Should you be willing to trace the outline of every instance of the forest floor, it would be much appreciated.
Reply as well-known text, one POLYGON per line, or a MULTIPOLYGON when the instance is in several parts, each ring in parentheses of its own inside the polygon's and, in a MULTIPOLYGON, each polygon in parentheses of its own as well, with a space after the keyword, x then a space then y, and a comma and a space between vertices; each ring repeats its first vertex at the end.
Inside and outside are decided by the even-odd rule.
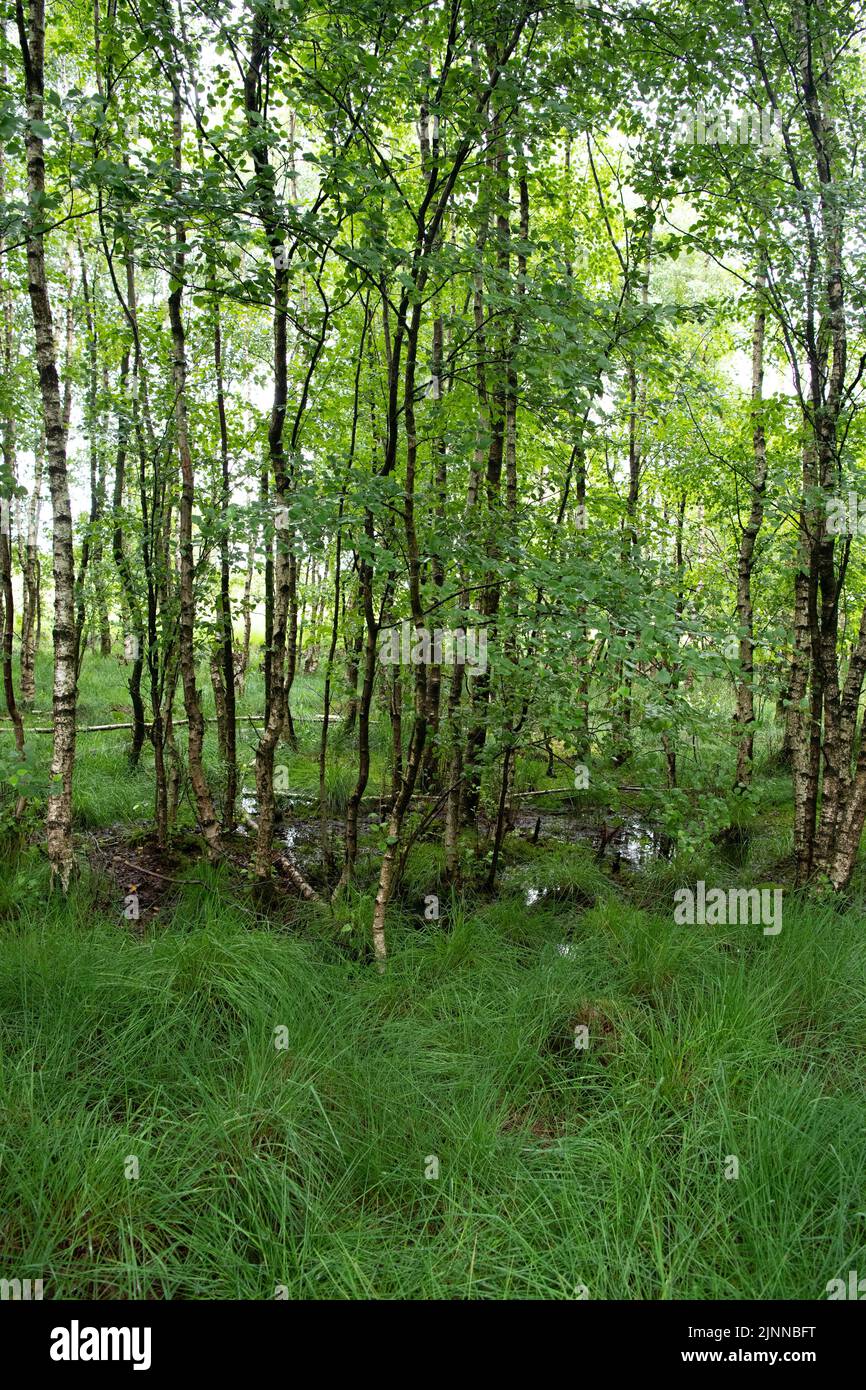
MULTIPOLYGON (((509 837, 497 896, 441 894, 439 921, 425 920, 424 900, 441 889, 439 843, 417 842, 388 919, 390 962, 383 977, 370 967, 368 945, 379 829, 368 819, 357 887, 330 912, 304 903, 286 886, 263 898, 248 875, 243 834, 219 869, 203 862, 188 805, 168 855, 156 852, 147 831, 153 787, 148 757, 130 774, 123 733, 81 735, 75 806, 82 870, 66 900, 52 893, 37 836, 8 838, 0 863, 0 1260, 59 1298, 349 1298, 824 1298, 827 1281, 866 1266, 866 1045, 866 949, 862 907, 785 896, 784 930, 772 937, 756 926, 675 926, 673 889, 701 878, 717 884, 782 882, 790 848, 783 779, 772 781, 760 828, 736 848, 690 841, 675 851, 657 828, 658 808, 633 795, 614 808, 623 831, 600 860, 595 835, 609 805, 561 816, 556 796, 534 800, 509 837), (136 885, 141 917, 124 918, 123 895, 136 885)), ((315 875, 314 834, 297 798, 316 789, 317 723, 299 721, 300 753, 286 752, 296 804, 287 804, 284 840, 315 875)), ((125 718, 123 666, 87 654, 79 722, 125 718)), ((335 734, 328 809, 337 823, 354 777, 351 745, 335 734)), ((310 679, 295 694, 296 714, 315 713, 319 687, 310 679)), ((34 797, 51 740, 32 735, 34 797)), ((521 769, 522 788, 543 786, 544 761, 521 769)), ((371 793, 379 792, 385 758, 375 749, 371 793)), ((253 679, 243 708, 260 709, 253 679)), ((639 783, 653 772, 636 764, 628 777, 639 783)), ((3 726, 4 770, 12 738, 3 726)))

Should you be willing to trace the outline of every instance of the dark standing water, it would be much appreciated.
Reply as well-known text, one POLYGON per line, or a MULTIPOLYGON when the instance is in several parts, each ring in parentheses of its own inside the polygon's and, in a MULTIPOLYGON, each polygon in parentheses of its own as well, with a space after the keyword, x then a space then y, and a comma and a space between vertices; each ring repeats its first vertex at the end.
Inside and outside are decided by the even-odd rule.
POLYGON ((595 849, 601 858, 611 859, 616 855, 630 867, 638 868, 659 857, 669 857, 672 847, 669 837, 656 825, 638 813, 575 815, 568 812, 560 814, 547 811, 536 813, 521 811, 514 818, 515 831, 524 837, 534 838, 538 825, 538 842, 581 843, 595 849))
MULTIPOLYGON (((671 839, 655 824, 639 813, 631 812, 616 814, 599 810, 589 813, 519 810, 511 818, 512 833, 538 843, 583 844, 594 850, 600 860, 637 869, 660 857, 669 857, 672 847, 671 839)), ((308 794, 298 793, 278 799, 276 837, 285 847, 295 849, 301 859, 317 860, 320 856, 320 827, 316 812, 316 799, 308 794)), ((368 812, 360 817, 359 828, 362 834, 380 823, 378 814, 368 812)), ((246 792, 240 799, 244 812, 255 820, 256 796, 246 792)), ((326 823, 330 835, 339 839, 344 827, 343 818, 333 818, 326 823)), ((527 906, 538 900, 549 890, 529 888, 527 892, 527 906)), ((493 829, 492 822, 481 822, 490 834, 493 829)))

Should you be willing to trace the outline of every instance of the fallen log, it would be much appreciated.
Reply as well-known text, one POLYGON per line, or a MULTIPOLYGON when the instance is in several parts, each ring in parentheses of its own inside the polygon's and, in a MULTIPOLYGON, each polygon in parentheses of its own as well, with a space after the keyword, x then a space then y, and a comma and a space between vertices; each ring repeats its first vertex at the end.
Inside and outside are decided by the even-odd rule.
MULTIPOLYGON (((131 730, 135 725, 131 722, 119 722, 89 726, 77 726, 75 734, 121 730, 131 730)), ((50 734, 54 732, 53 726, 25 726, 25 734, 50 734)), ((303 715, 293 715, 294 721, 322 721, 323 715, 305 714, 303 715)), ((239 717, 241 721, 245 720, 251 723, 263 723, 264 715, 246 715, 239 717)), ((189 724, 187 719, 172 720, 173 727, 180 727, 189 724)), ((217 719, 213 716, 205 717, 204 723, 215 723, 217 719)), ((329 716, 329 722, 341 722, 341 716, 329 716)), ((148 734, 151 728, 150 724, 145 724, 145 729, 148 734)))

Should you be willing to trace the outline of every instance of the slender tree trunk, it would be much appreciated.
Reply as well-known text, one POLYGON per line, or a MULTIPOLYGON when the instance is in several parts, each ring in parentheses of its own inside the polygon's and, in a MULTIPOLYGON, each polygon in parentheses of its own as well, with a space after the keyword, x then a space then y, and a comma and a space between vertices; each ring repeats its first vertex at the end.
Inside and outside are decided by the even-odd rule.
POLYGON ((214 701, 219 755, 221 760, 225 765, 227 750, 227 716, 224 677, 221 642, 216 642, 211 650, 209 664, 214 701))
MULTIPOLYGON (((194 499, 194 477, 188 428, 186 352, 182 307, 185 266, 186 229, 182 220, 175 225, 175 256, 169 305, 173 350, 173 372, 175 399, 175 420, 182 481, 179 515, 180 591, 179 655, 185 709, 188 722, 188 769, 200 825, 205 838, 209 858, 216 861, 222 853, 220 829, 203 766, 204 724, 196 681, 195 650, 195 609, 192 522, 194 499)), ((179 74, 172 75, 173 91, 173 145, 176 189, 181 189, 182 132, 182 103, 179 74)))
POLYGON ((36 697, 35 675, 36 625, 39 600, 39 568, 38 541, 44 461, 44 434, 40 427, 35 450, 34 479, 28 505, 27 520, 27 531, 22 579, 22 611, 20 669, 20 687, 22 704, 26 707, 32 706, 36 697))
POLYGON ((67 890, 74 867, 72 824, 72 782, 75 759, 76 711, 76 646, 73 539, 66 455, 66 438, 56 357, 41 218, 45 192, 44 141, 38 132, 44 120, 44 72, 45 16, 44 0, 30 0, 25 21, 23 0, 16 0, 16 20, 24 67, 28 124, 26 135, 27 175, 29 201, 26 240, 30 299, 36 342, 36 353, 45 430, 53 519, 53 567, 55 592, 53 710, 54 733, 47 815, 47 849, 53 877, 67 890))
MULTIPOLYGON (((23 758, 25 748, 23 722, 16 702, 13 669, 14 605, 12 581, 12 492, 17 478, 16 457, 16 424, 14 411, 9 407, 2 429, 2 448, 5 479, 10 483, 9 495, 0 495, 0 595, 2 599, 2 657, 4 693, 7 710, 14 729, 17 752, 23 758)), ((13 310, 9 287, 3 284, 3 364, 7 387, 10 392, 17 365, 13 328, 13 310)), ((0 149, 0 202, 5 197, 6 187, 5 153, 0 149)), ((6 250, 0 238, 0 258, 6 250)), ((5 65, 0 74, 5 84, 5 65)))
MULTIPOLYGON (((362 559, 360 570, 359 583, 366 623, 363 681, 357 709, 358 737, 358 768, 356 781, 347 806, 344 842, 344 863, 334 896, 340 893, 350 882, 357 856, 358 846, 358 825, 361 803, 368 783, 370 767, 370 713, 375 683, 377 660, 377 642, 379 630, 373 607, 373 569, 362 559)), ((374 533, 372 516, 368 513, 364 522, 368 539, 371 543, 374 533)), ((387 584, 382 603, 383 611, 390 605, 392 586, 387 584)))
MULTIPOLYGON (((814 721, 815 707, 805 708, 812 664, 812 647, 811 596, 814 591, 814 569, 811 537, 818 520, 814 511, 806 513, 805 504, 800 513, 798 569, 795 576, 794 645, 790 690, 790 706, 792 714, 792 776, 794 799, 794 838, 797 863, 796 879, 802 885, 811 877, 818 789, 818 770, 815 758, 815 745, 820 733, 820 715, 817 729, 814 721)), ((811 446, 807 444, 804 454, 804 487, 806 494, 812 485, 813 468, 811 446)))
MULTIPOLYGON (((3 601, 2 654, 4 694, 7 710, 14 729, 17 752, 23 757, 25 748, 23 722, 17 706, 14 687, 13 664, 14 605, 12 583, 11 505, 9 497, 1 497, 0 502, 0 585, 3 601)), ((4 463, 9 467, 8 447, 9 433, 8 426, 4 433, 4 463)))
MULTIPOLYGON (((623 565, 635 566, 640 550, 640 539, 637 527, 637 517, 643 460, 643 437, 646 408, 646 376, 639 377, 634 355, 629 360, 629 483, 626 504, 623 549, 623 565)), ((617 666, 616 683, 625 693, 616 710, 612 760, 615 766, 620 766, 632 756, 632 679, 625 661, 621 660, 617 666)), ((647 228, 644 265, 641 274, 641 307, 645 312, 648 304, 652 262, 653 222, 647 228)), ((629 636, 627 644, 630 653, 635 644, 633 636, 629 636)))
MULTIPOLYGON (((90 566, 101 654, 105 656, 111 653, 111 637, 103 563, 103 544, 102 527, 106 498, 106 454, 103 441, 104 420, 99 398, 99 346, 97 322, 97 281, 95 273, 91 292, 83 250, 79 241, 79 255, 88 340, 89 379, 86 403, 86 421, 89 445, 91 502, 89 519, 77 581, 77 632, 79 677, 82 660, 82 638, 85 626, 85 580, 90 566)), ((102 367, 103 383, 107 390, 107 369, 102 367)))
MULTIPOLYGON (((342 591, 342 526, 345 504, 345 495, 354 461, 357 439, 361 377, 367 335, 370 321, 369 297, 364 304, 364 318, 354 379, 352 425, 349 452, 341 490, 337 521, 334 567, 333 610, 330 641, 326 663, 323 697, 323 715, 319 755, 319 811, 321 844, 326 869, 330 870, 333 858, 331 840, 327 830, 326 776, 331 700, 331 684, 339 632, 342 591)), ((357 822, 355 829, 357 847, 357 822)))
POLYGON ((218 613, 221 636, 221 657, 224 711, 222 753, 226 774, 226 784, 222 823, 224 830, 229 831, 234 828, 238 778, 237 757, 236 696, 231 596, 230 591, 229 512, 231 502, 231 487, 222 349, 221 317, 218 294, 214 294, 214 358, 217 387, 217 403, 219 424, 221 473, 220 582, 218 613))
POLYGON ((130 404, 127 398, 130 354, 128 348, 122 357, 119 378, 118 427, 112 507, 113 518, 112 551, 130 627, 129 635, 133 640, 132 665, 128 685, 133 713, 133 728, 128 758, 131 769, 137 767, 144 742, 146 730, 141 684, 144 661, 145 631, 138 594, 124 543, 123 524, 123 513, 125 474, 130 424, 130 404))
POLYGON ((762 523, 767 476, 767 453, 762 411, 766 311, 763 296, 766 285, 766 273, 762 263, 756 280, 759 296, 753 331, 751 400, 752 404, 754 468, 751 490, 751 512, 740 539, 737 584, 737 610, 740 633, 739 648, 739 677, 737 685, 737 704, 734 720, 740 735, 737 754, 736 787, 743 791, 751 785, 754 744, 754 621, 752 595, 752 575, 755 544, 762 523))
POLYGON ((245 690, 250 658, 251 627, 252 605, 251 596, 255 565, 255 537, 249 540, 242 607, 244 623, 244 631, 241 667, 239 678, 239 693, 243 695, 245 690))
MULTIPOLYGON (((246 118, 251 137, 257 200, 274 266, 273 325, 273 394, 268 433, 269 461, 274 480, 277 523, 274 560, 266 562, 266 633, 265 656, 265 727, 256 749, 257 835, 255 869, 260 879, 270 877, 275 810, 274 795, 275 752, 286 722, 286 661, 293 597, 296 587, 293 540, 282 520, 287 515, 288 475, 283 439, 288 398, 288 272, 263 115, 263 73, 269 56, 271 37, 265 10, 255 10, 250 55, 244 78, 246 118), (272 592, 267 570, 272 562, 272 592)), ((262 501, 267 504, 269 492, 267 467, 262 473, 262 501)), ((270 528, 266 528, 266 544, 270 547, 270 528)))

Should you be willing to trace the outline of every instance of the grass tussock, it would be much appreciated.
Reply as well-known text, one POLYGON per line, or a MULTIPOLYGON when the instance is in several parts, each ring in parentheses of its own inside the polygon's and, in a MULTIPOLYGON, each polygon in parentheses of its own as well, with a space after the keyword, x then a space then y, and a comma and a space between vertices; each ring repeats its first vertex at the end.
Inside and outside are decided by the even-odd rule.
POLYGON ((371 905, 359 899, 320 935, 261 929, 214 892, 197 914, 187 890, 171 924, 139 940, 117 919, 93 916, 93 887, 82 881, 66 904, 47 898, 19 865, 0 955, 0 1186, 3 1262, 44 1281, 50 1297, 268 1298, 281 1283, 297 1298, 568 1298, 584 1283, 594 1298, 816 1298, 831 1278, 866 1261, 862 1124, 866 1068, 866 949, 857 919, 791 907, 780 938, 767 941, 756 928, 683 928, 610 897, 586 912, 565 903, 528 915, 519 890, 473 912, 455 910, 446 928, 396 916, 391 966, 383 979, 337 948, 345 918, 371 905), (734 1156, 740 1177, 724 1176, 734 1156))

